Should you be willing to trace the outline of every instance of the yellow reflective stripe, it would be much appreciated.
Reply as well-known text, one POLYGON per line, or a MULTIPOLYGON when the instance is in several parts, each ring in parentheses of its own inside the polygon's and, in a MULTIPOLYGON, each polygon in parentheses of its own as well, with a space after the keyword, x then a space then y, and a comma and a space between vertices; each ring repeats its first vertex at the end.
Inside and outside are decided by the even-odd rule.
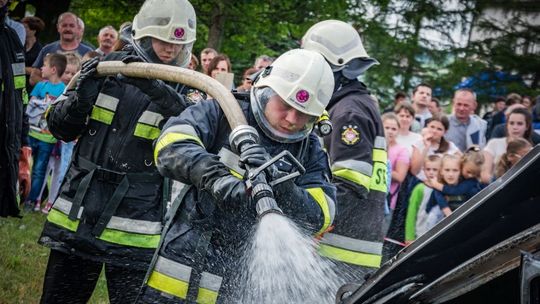
POLYGON ((175 296, 182 299, 186 299, 189 283, 182 281, 161 273, 153 271, 149 279, 147 285, 155 289, 175 296))
POLYGON ((140 137, 148 139, 153 140, 159 137, 160 131, 160 129, 156 127, 147 125, 145 124, 137 123, 135 128, 134 135, 140 137))
MULTIPOLYGON (((160 234, 152 235, 132 233, 111 229, 106 228, 103 232, 99 239, 113 243, 135 247, 144 248, 157 248, 160 240, 160 234)), ((67 215, 53 208, 52 207, 47 218, 48 221, 73 232, 77 231, 79 220, 73 221, 69 219, 67 215)))
POLYGON ((322 228, 316 233, 318 234, 323 233, 330 226, 331 222, 331 218, 328 203, 326 199, 324 191, 320 187, 318 188, 310 188, 306 189, 310 195, 311 195, 321 208, 324 218, 324 222, 322 228))
POLYGON ((210 289, 203 288, 199 288, 196 303, 205 304, 212 304, 216 303, 218 295, 218 292, 210 290, 210 289))
POLYGON ((21 89, 26 87, 26 80, 25 75, 14 76, 14 83, 15 89, 21 89))
POLYGON ((235 177, 241 180, 243 179, 243 176, 237 172, 231 169, 229 169, 229 172, 235 177))
POLYGON ((190 140, 194 141, 203 147, 205 147, 204 146, 201 140, 196 136, 181 133, 177 133, 171 132, 163 135, 158 141, 155 148, 154 153, 154 160, 157 165, 157 158, 158 154, 162 149, 168 145, 176 142, 190 140))
POLYGON ((73 232, 76 232, 78 227, 79 221, 80 220, 77 220, 73 221, 68 218, 68 216, 59 211, 55 209, 51 209, 47 217, 47 221, 48 221, 57 225, 65 228, 73 232))
POLYGON ((28 93, 26 89, 27 88, 23 88, 21 92, 22 96, 22 100, 24 105, 28 105, 29 101, 28 93))
POLYGON ((386 164, 387 160, 387 153, 385 150, 377 149, 373 149, 373 162, 381 162, 386 164))
POLYGON ((369 189, 370 181, 370 177, 366 175, 356 171, 348 169, 340 169, 333 171, 334 175, 350 181, 354 183, 362 186, 366 188, 367 189, 369 189))
POLYGON ((95 120, 110 125, 112 122, 115 113, 109 110, 94 106, 91 114, 90 118, 95 120))
POLYGON ((382 256, 380 255, 364 253, 351 251, 331 246, 324 244, 319 244, 319 254, 326 257, 343 262, 351 264, 369 267, 379 268, 381 264, 382 256))
POLYGON ((140 234, 124 232, 124 231, 109 229, 105 229, 99 238, 99 239, 113 243, 135 247, 144 248, 157 248, 160 240, 160 234, 154 235, 140 234))
POLYGON ((381 192, 387 192, 387 163, 375 162, 374 161, 373 174, 369 188, 369 189, 381 192))

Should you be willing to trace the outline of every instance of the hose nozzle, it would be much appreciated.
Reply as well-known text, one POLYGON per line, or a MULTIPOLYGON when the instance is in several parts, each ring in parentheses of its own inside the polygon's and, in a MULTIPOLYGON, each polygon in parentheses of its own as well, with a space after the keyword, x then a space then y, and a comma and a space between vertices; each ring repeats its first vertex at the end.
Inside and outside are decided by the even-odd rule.
POLYGON ((252 193, 252 197, 256 204, 255 206, 258 217, 259 218, 269 213, 283 214, 282 210, 279 208, 275 199, 273 196, 272 188, 268 184, 264 183, 257 183, 253 188, 252 193))
POLYGON ((273 213, 283 215, 283 214, 282 210, 278 207, 276 201, 272 198, 265 197, 260 199, 259 199, 256 204, 256 211, 259 219, 266 215, 266 214, 273 213))

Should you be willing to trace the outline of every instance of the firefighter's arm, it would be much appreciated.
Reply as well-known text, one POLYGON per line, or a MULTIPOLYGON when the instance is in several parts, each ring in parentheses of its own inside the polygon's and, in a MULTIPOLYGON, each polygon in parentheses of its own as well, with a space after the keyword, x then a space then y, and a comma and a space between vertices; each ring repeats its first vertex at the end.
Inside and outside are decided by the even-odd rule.
POLYGON ((48 109, 46 113, 47 122, 49 129, 53 136, 66 142, 74 140, 83 132, 87 124, 87 118, 92 108, 92 105, 86 106, 87 105, 79 106, 81 105, 78 101, 75 91, 71 90, 66 92, 55 100, 55 101, 48 109))
POLYGON ((99 61, 96 57, 85 62, 82 67, 78 81, 76 90, 68 90, 58 97, 48 110, 46 114, 49 129, 56 138, 66 141, 70 141, 74 140, 82 133, 86 126, 88 121, 88 117, 92 111, 95 102, 103 84, 104 78, 94 78, 99 61))
POLYGON ((194 185, 197 189, 206 191, 212 195, 218 203, 233 205, 237 206, 244 203, 248 200, 244 182, 233 176, 225 165, 219 161, 218 155, 208 152, 206 147, 211 147, 216 139, 215 137, 218 133, 219 123, 223 114, 217 105, 209 101, 204 103, 199 103, 185 110, 180 116, 172 118, 168 121, 156 143, 154 152, 155 162, 159 171, 162 175, 185 183, 194 185))
POLYGON ((338 116, 332 118, 334 125, 333 131, 329 137, 331 141, 328 150, 332 167, 331 169, 336 183, 343 182, 352 184, 361 197, 366 197, 369 191, 373 169, 373 149, 376 136, 375 128, 371 119, 359 113, 351 112, 346 112, 338 116))
POLYGON ((304 227, 315 233, 319 234, 325 231, 332 224, 336 211, 335 199, 336 201, 336 189, 329 180, 331 174, 328 164, 328 160, 326 155, 322 150, 315 136, 316 135, 310 134, 310 147, 304 161, 306 172, 295 180, 291 180, 274 187, 274 193, 278 204, 285 214, 304 227))
MULTIPOLYGON (((175 116, 180 114, 188 105, 187 100, 170 86, 163 81, 158 79, 137 78, 120 75, 117 77, 123 82, 136 87, 141 90, 144 94, 148 95, 152 103, 158 105, 158 112, 165 116, 175 116)), ((121 59, 125 63, 138 62, 144 62, 142 58, 136 55, 129 55, 121 59)))

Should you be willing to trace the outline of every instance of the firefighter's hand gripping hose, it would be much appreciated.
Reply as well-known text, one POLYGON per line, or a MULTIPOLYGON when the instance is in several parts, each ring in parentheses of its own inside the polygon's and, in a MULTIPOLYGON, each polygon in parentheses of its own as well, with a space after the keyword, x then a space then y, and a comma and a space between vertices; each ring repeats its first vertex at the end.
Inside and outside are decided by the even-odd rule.
POLYGON ((231 144, 237 152, 240 151, 240 160, 242 164, 247 170, 246 179, 246 185, 252 199, 255 203, 255 207, 259 218, 269 213, 274 213, 283 214, 282 210, 278 207, 272 187, 276 185, 296 177, 305 172, 303 166, 288 151, 284 151, 272 158, 269 156, 264 147, 258 144, 259 137, 256 131, 253 127, 245 125, 246 126, 240 126, 233 130, 229 136, 231 144), (284 176, 279 176, 275 167, 275 163, 284 157, 299 170, 284 176))

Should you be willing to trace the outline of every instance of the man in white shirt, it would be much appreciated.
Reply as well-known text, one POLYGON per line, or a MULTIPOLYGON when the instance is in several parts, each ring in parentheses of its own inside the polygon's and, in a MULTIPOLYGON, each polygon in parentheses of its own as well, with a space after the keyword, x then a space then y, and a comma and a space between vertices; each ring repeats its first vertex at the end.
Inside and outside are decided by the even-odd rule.
POLYGON ((445 136, 447 140, 452 142, 462 151, 466 151, 471 145, 478 145, 482 149, 486 142, 486 137, 487 122, 485 121, 475 114, 475 110, 477 106, 476 95, 471 89, 464 88, 456 91, 453 98, 453 114, 448 116, 450 124, 449 128, 445 136))

